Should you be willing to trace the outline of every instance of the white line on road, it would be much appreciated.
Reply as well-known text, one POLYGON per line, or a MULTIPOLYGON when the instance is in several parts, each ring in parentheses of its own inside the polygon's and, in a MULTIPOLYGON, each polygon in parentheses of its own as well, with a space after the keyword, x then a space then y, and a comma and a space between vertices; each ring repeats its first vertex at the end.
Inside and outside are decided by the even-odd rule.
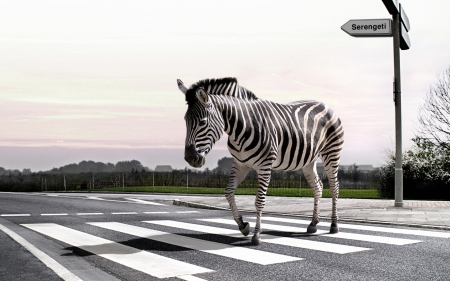
MULTIPOLYGON (((344 239, 362 241, 367 242, 387 244, 394 245, 404 245, 418 243, 422 241, 416 240, 390 237, 351 233, 341 232, 334 234, 330 234, 329 231, 317 230, 317 232, 312 234, 307 234, 312 236, 317 235, 328 237, 344 239)), ((298 228, 299 227, 285 226, 265 223, 261 225, 263 229, 267 229, 280 231, 293 232, 297 232, 306 233, 298 228)))
MULTIPOLYGON (((369 248, 367 248, 337 244, 296 238, 284 237, 277 236, 265 234, 261 234, 261 238, 263 242, 306 249, 315 250, 333 253, 341 254, 345 254, 369 250, 372 250, 369 248)), ((196 227, 193 229, 198 231, 235 237, 244 236, 238 231, 233 231, 228 229, 224 229, 213 227, 196 225, 189 226, 191 228, 196 227), (226 233, 232 233, 230 235, 226 233)), ((235 225, 237 224, 232 220, 214 219, 199 219, 200 221, 204 221, 224 224, 235 225)), ((181 226, 179 222, 175 225, 181 228, 188 227, 189 224, 183 223, 181 226)), ((163 224, 169 221, 154 221, 151 223, 159 224, 163 224)))
POLYGON ((170 212, 161 212, 155 211, 153 212, 144 212, 144 214, 166 214, 170 212))
POLYGON ((101 222, 97 223, 88 223, 88 224, 128 234, 161 242, 208 253, 240 260, 254 263, 264 265, 301 260, 300 258, 252 249, 198 239, 155 230, 120 223, 114 222, 101 222))
POLYGON ((48 214, 41 214, 41 216, 66 216, 69 214, 65 213, 52 213, 48 214))
POLYGON ((102 215, 105 213, 77 213, 77 215, 83 216, 84 215, 102 215))
POLYGON ((136 212, 115 212, 110 214, 117 215, 124 215, 139 214, 136 212))
POLYGON ((17 217, 30 216, 30 214, 4 214, 0 215, 2 217, 17 217))
MULTIPOLYGON (((408 229, 404 229, 387 227, 383 227, 362 225, 352 225, 350 224, 338 223, 339 228, 344 228, 358 230, 362 230, 388 233, 412 235, 433 237, 442 238, 450 238, 450 232, 443 232, 422 230, 408 229)), ((311 221, 283 218, 269 217, 265 217, 262 219, 267 220, 290 223, 299 224, 309 224, 311 221)))
POLYGON ((163 206, 167 206, 167 205, 159 203, 147 201, 139 199, 129 198, 124 198, 127 200, 133 201, 140 204, 147 204, 152 205, 163 206))
POLYGON ((50 237, 112 261, 159 278, 163 278, 172 277, 202 273, 211 272, 212 270, 169 258, 158 255, 127 246, 113 241, 98 237, 56 224, 49 223, 47 224, 23 224, 21 225, 50 237))
POLYGON ((83 281, 60 264, 43 252, 38 249, 27 241, 22 237, 8 228, 0 224, 0 229, 25 248, 48 267, 52 270, 65 281, 83 281))

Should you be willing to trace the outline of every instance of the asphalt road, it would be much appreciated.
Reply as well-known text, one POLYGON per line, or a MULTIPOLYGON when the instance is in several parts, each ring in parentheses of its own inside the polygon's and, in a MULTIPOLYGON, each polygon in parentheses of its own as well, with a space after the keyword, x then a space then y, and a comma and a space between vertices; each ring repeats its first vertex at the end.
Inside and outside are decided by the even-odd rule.
MULTIPOLYGON (((178 280, 450 280, 450 241, 448 232, 375 225, 341 224, 339 235, 327 235, 328 223, 323 224, 317 235, 306 235, 306 222, 294 217, 263 216, 262 228, 265 235, 261 246, 251 246, 249 237, 245 238, 238 234, 229 211, 193 209, 173 205, 171 201, 184 196, 120 194, 32 194, 0 193, 0 244, 2 251, 0 258, 0 280, 61 280, 61 276, 68 280, 178 280), (10 235, 21 238, 58 265, 57 274, 40 260, 25 246, 15 241, 10 235)), ((254 214, 243 215, 254 226, 254 214)))

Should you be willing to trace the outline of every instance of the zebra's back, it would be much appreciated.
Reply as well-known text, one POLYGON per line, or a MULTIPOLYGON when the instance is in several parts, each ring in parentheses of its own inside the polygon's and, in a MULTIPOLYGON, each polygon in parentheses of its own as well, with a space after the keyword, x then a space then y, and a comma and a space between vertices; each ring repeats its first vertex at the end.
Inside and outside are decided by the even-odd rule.
POLYGON ((244 132, 235 137, 235 142, 230 135, 229 148, 234 157, 250 166, 262 166, 268 162, 272 163, 272 169, 279 170, 295 170, 300 169, 314 160, 325 151, 337 146, 342 147, 343 133, 341 122, 331 109, 321 102, 313 101, 299 101, 286 104, 281 104, 260 99, 255 101, 244 101, 245 105, 241 106, 247 114, 247 127, 244 132))

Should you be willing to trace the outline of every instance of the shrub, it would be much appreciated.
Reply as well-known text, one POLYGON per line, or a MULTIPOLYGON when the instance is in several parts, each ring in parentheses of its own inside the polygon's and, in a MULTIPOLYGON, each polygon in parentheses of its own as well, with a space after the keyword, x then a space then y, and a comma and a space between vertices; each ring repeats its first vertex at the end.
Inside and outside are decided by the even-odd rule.
MULTIPOLYGON (((403 171, 403 190, 404 198, 413 199, 423 199, 450 200, 450 153, 445 146, 438 145, 424 138, 413 138, 414 145, 410 150, 403 154, 403 161, 402 165, 403 171)), ((380 169, 380 185, 378 191, 381 198, 394 198, 395 190, 395 157, 391 156, 385 166, 380 169)))

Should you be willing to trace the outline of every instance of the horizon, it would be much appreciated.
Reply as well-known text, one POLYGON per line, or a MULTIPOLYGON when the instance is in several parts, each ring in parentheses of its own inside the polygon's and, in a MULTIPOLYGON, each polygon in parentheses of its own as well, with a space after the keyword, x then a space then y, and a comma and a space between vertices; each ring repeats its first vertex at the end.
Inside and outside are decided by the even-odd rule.
MULTIPOLYGON (((181 79, 187 86, 205 78, 237 77, 240 85, 252 91, 259 98, 281 103, 312 99, 326 103, 341 119, 344 127, 345 139, 341 160, 342 165, 357 163, 382 166, 395 146, 395 131, 392 81, 394 74, 392 38, 353 38, 340 29, 350 19, 391 18, 381 0, 363 1, 354 0, 338 1, 328 0, 304 3, 292 0, 280 2, 240 1, 235 0, 219 3, 202 0, 159 2, 137 0, 127 1, 90 1, 62 2, 54 0, 36 1, 27 0, 0 3, 0 25, 8 28, 0 28, 0 168, 42 171, 85 160, 114 163, 119 161, 136 159, 149 168, 164 163, 178 169, 189 166, 184 160, 185 123, 183 119, 186 109, 184 97, 177 87, 177 79, 181 79)), ((410 21, 411 50, 401 51, 403 151, 411 147, 419 108, 430 88, 450 65, 450 19, 446 14, 450 7, 450 1, 435 1, 401 0, 410 21)), ((206 168, 213 169, 221 157, 231 157, 226 146, 226 138, 222 137, 206 158, 206 168)))
MULTIPOLYGON (((32 173, 49 172, 55 169, 59 169, 69 165, 74 165, 72 164, 78 165, 84 162, 88 162, 101 163, 107 165, 109 164, 116 165, 121 162, 137 161, 142 164, 143 168, 147 169, 152 172, 156 170, 157 167, 162 166, 170 166, 174 170, 185 170, 186 168, 191 171, 204 171, 207 169, 212 170, 219 167, 218 163, 213 167, 209 166, 201 169, 188 166, 184 168, 173 167, 169 164, 157 164, 154 168, 145 165, 138 159, 126 159, 116 162, 117 163, 111 162, 107 162, 90 160, 86 159, 81 161, 77 163, 68 163, 64 165, 46 170, 39 170, 39 171, 28 168, 16 169, 12 169, 5 167, 0 167, 1 168, 5 169, 5 171, 17 171, 21 172, 27 170, 28 170, 32 173)), ((348 167, 354 165, 358 167, 366 166, 370 166, 374 168, 379 168, 371 164, 359 163, 352 163, 350 164, 340 164, 340 167, 348 167)), ((317 164, 318 167, 323 167, 323 163, 320 161, 318 161, 317 164)), ((232 159, 232 157, 225 156, 217 160, 228 158, 232 159)), ((299 169, 295 171, 302 170, 303 169, 299 169)))

